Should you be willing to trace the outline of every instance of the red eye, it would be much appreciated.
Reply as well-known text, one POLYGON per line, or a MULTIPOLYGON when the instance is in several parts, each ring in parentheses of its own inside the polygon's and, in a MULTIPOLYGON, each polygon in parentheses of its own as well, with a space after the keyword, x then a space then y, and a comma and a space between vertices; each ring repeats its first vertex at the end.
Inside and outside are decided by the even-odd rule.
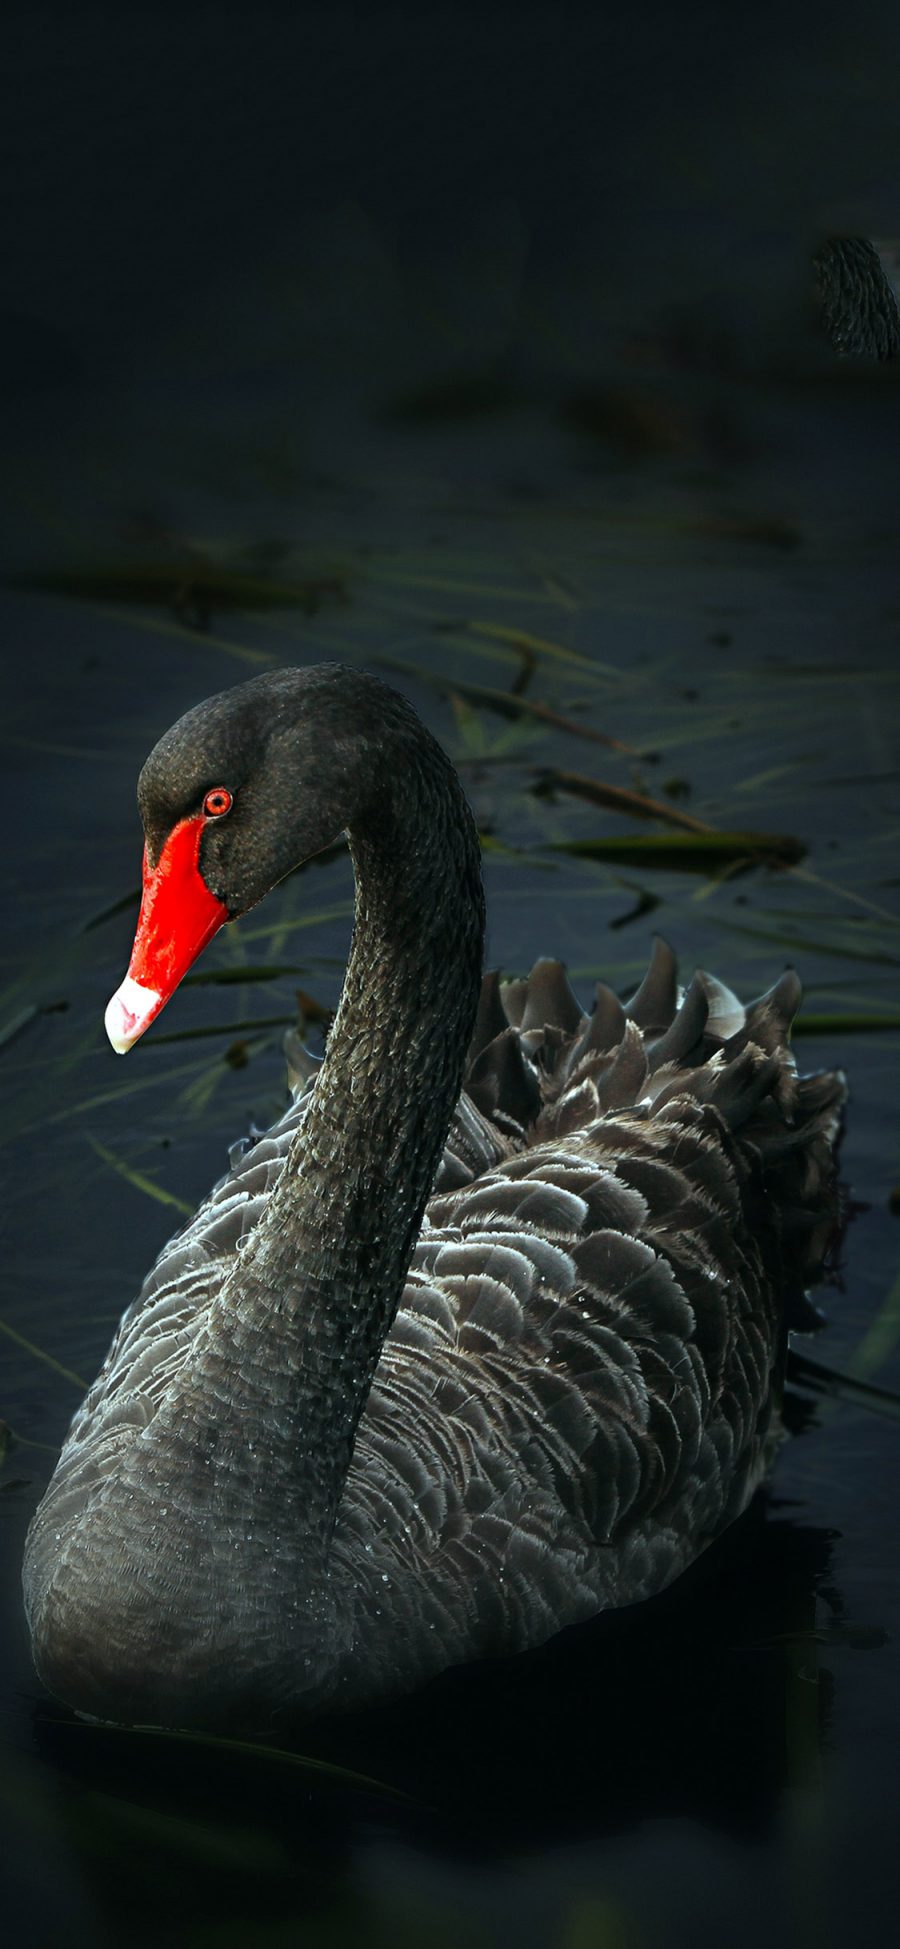
POLYGON ((206 794, 203 804, 203 810, 205 815, 211 818, 220 818, 229 812, 233 803, 233 796, 227 788, 220 787, 212 789, 206 794))

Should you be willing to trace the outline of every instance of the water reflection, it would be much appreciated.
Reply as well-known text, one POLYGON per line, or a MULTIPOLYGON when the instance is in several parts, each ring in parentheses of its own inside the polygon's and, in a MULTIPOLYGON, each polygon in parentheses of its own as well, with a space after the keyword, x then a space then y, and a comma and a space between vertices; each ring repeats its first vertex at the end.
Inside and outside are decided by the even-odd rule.
MULTIPOLYGON (((652 1817, 685 1816, 736 1834, 762 1834, 775 1814, 795 1758, 784 1738, 798 1645, 804 1647, 820 1703, 829 1696, 830 1675, 816 1671, 815 1609, 817 1588, 828 1567, 832 1532, 773 1517, 762 1496, 722 1543, 661 1597, 569 1631, 534 1654, 445 1676, 419 1698, 377 1713, 304 1743, 308 1749, 375 1772, 390 1766, 390 1778, 437 1812, 438 1829, 455 1845, 490 1853, 633 1829, 652 1817)), ((818 1713, 808 1735, 818 1737, 818 1713)))
POLYGON ((762 1495, 732 1532, 669 1592, 653 1602, 570 1631, 535 1654, 448 1674, 419 1696, 346 1721, 314 1725, 297 1743, 304 1754, 384 1781, 384 1793, 292 1768, 279 1758, 82 1725, 51 1704, 37 1706, 35 1741, 59 1790, 36 1804, 36 1819, 56 1825, 59 1856, 78 1855, 83 1897, 95 1913, 115 1917, 137 1904, 142 1931, 177 1913, 190 1941, 205 1940, 207 1928, 250 1926, 265 1878, 267 1923, 279 1941, 279 1920, 330 1918, 327 1940, 341 1942, 357 1911, 354 1891, 368 1847, 399 1846, 431 1859, 462 1858, 489 1866, 630 1833, 653 1821, 690 1822, 701 1830, 758 1845, 774 1832, 786 1793, 815 1775, 832 1708, 833 1675, 822 1668, 815 1624, 817 1592, 839 1613, 842 1600, 828 1579, 832 1532, 795 1522, 762 1495))

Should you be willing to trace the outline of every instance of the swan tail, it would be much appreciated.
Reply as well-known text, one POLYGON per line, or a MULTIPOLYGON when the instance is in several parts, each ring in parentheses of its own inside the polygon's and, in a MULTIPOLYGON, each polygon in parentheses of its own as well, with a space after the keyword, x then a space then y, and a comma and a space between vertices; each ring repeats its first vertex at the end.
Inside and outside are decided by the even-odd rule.
POLYGON ((464 1087, 482 1116, 499 1129, 513 1149, 570 1136, 618 1113, 663 1115, 679 1122, 710 1124, 710 1112, 743 1182, 745 1205, 756 1211, 779 1260, 786 1327, 807 1332, 822 1320, 805 1290, 827 1276, 835 1260, 844 1214, 835 1161, 848 1088, 841 1070, 799 1077, 789 1037, 802 992, 798 976, 789 969, 767 993, 746 1006, 716 977, 698 971, 684 993, 678 987, 676 958, 665 941, 656 937, 647 974, 625 1004, 601 982, 590 1015, 583 1013, 560 962, 540 960, 527 979, 501 983, 496 973, 486 975, 464 1087))

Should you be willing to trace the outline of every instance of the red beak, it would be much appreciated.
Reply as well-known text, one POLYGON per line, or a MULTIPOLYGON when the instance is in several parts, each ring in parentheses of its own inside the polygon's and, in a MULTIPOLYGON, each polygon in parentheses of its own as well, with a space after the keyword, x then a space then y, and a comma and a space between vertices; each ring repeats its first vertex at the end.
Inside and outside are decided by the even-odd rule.
POLYGON ((111 999, 105 1014, 105 1025, 112 1047, 120 1054, 126 1053, 160 1012, 194 961, 228 917, 228 909, 209 892, 198 867, 200 842, 205 823, 202 815, 180 821, 169 835, 155 869, 150 869, 145 848, 143 864, 143 894, 137 929, 127 975, 111 999))

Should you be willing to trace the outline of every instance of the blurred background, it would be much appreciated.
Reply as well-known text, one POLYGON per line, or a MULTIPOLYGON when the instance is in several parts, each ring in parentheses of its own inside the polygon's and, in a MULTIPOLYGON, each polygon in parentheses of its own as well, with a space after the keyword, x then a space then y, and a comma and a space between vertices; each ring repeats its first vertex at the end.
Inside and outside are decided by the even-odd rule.
POLYGON ((896 1907, 898 1237, 898 475, 898 361, 841 355, 825 329, 811 262, 829 236, 870 237, 896 290, 900 270, 900 19, 895 8, 540 7, 70 6, 8 12, 2 61, 0 623, 5 846, 0 1026, 5 1194, 0 1271, 0 1604, 5 1908, 32 1942, 276 1944, 531 1943, 569 1949, 882 1940, 896 1907), (858 1382, 835 1398, 798 1386, 773 1489, 721 1549, 661 1602, 593 1626, 510 1668, 450 1676, 421 1700, 343 1727, 313 1727, 302 1751, 280 1758, 81 1726, 40 1696, 17 1597, 23 1533, 75 1404, 156 1250, 224 1167, 228 1144, 284 1104, 283 1030, 301 1016, 316 1048, 339 990, 353 904, 349 864, 340 852, 290 879, 261 912, 226 930, 126 1067, 105 1046, 101 1012, 128 959, 140 868, 134 778, 151 744, 190 703, 268 667, 334 657, 374 668, 406 690, 458 763, 483 833, 491 962, 519 974, 542 952, 561 955, 586 1005, 601 976, 624 994, 639 980, 654 929, 749 998, 796 963, 807 991, 795 1047, 804 1067, 846 1066, 853 1091, 843 1156, 853 1213, 826 1329, 806 1353, 858 1382))
POLYGON ((774 371, 822 375, 812 324, 810 256, 831 231, 891 240, 897 225, 896 84, 899 30, 890 7, 756 9, 752 31, 711 6, 613 8, 283 6, 48 7, 11 14, 5 63, 2 345, 8 544, 15 567, 106 543, 204 524, 236 541, 242 516, 258 542, 331 540, 367 495, 379 522, 422 503, 429 488, 535 490, 581 437, 581 462, 663 459, 700 469, 759 462, 767 437, 753 382, 774 371), (438 421, 462 434, 439 456, 420 436, 438 421), (504 462, 485 433, 504 414, 504 462))

